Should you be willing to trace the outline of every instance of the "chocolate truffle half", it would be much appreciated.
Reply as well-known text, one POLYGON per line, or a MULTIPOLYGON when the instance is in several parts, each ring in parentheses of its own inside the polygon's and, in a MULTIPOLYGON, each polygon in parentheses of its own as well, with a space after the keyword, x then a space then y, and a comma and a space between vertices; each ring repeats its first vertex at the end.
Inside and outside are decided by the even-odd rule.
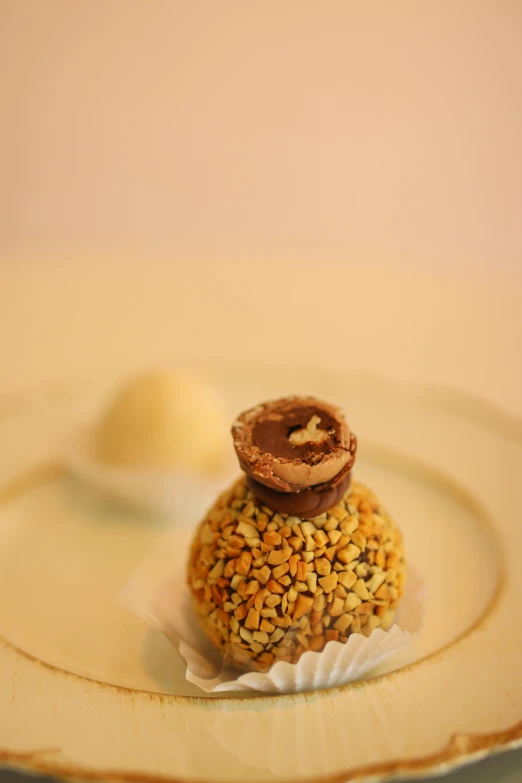
POLYGON ((232 431, 235 449, 241 466, 247 475, 248 487, 258 499, 280 512, 298 514, 303 518, 314 517, 336 504, 348 488, 357 445, 355 435, 350 431, 341 409, 312 397, 294 396, 264 403, 241 414, 233 424, 232 431))
POLYGON ((197 616, 208 638, 223 652, 225 661, 246 670, 265 670, 278 660, 295 663, 306 650, 321 651, 330 640, 345 642, 354 631, 368 636, 374 628, 388 629, 403 590, 405 570, 401 533, 372 491, 362 484, 343 485, 355 459, 356 441, 338 408, 307 397, 291 397, 259 406, 241 415, 233 425, 234 444, 245 474, 217 499, 196 531, 191 548, 188 567, 188 582, 197 616), (264 491, 295 504, 304 498, 328 498, 328 507, 308 519, 303 513, 279 510, 265 498, 264 491))

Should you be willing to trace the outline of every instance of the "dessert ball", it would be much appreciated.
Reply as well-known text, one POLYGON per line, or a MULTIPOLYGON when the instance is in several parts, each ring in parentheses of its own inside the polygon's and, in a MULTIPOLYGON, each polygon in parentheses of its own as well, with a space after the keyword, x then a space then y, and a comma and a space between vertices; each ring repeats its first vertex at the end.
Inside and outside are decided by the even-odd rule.
POLYGON ((345 642, 352 633, 370 634, 374 628, 389 629, 404 586, 405 566, 401 533, 373 492, 361 483, 350 484, 350 471, 355 457, 356 443, 340 410, 312 398, 293 397, 261 405, 239 417, 232 427, 236 450, 245 475, 219 497, 197 529, 190 551, 188 577, 194 609, 207 636, 224 654, 225 661, 246 670, 266 670, 276 661, 295 663, 306 650, 321 651, 329 641, 345 642))
POLYGON ((211 472, 218 469, 228 449, 228 423, 222 402, 214 389, 187 375, 162 371, 147 373, 134 378, 118 392, 99 422, 95 435, 96 455, 101 461, 112 464, 144 468, 175 469, 202 472, 211 472))

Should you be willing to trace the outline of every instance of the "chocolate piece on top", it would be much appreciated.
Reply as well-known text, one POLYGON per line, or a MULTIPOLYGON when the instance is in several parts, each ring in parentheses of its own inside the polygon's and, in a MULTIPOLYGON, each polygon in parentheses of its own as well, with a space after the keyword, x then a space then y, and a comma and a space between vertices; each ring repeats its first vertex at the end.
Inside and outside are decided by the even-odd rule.
POLYGON ((356 437, 351 433, 341 409, 311 397, 293 396, 261 404, 241 414, 234 423, 232 429, 235 449, 241 466, 247 475, 251 490, 268 505, 275 509, 304 516, 315 516, 334 505, 349 486, 349 475, 356 454, 356 437))

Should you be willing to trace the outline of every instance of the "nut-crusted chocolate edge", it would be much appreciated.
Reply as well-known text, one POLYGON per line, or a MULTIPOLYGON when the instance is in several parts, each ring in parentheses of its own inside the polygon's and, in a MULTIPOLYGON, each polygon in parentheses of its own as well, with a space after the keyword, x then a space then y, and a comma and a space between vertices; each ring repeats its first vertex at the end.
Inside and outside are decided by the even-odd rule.
POLYGON ((243 413, 237 418, 232 427, 234 445, 241 468, 254 481, 264 485, 277 492, 294 493, 332 481, 340 474, 344 475, 353 465, 355 459, 356 441, 347 424, 341 409, 312 397, 291 396, 261 404, 243 413), (283 419, 290 414, 295 414, 300 408, 315 412, 335 422, 335 438, 317 447, 312 461, 303 460, 297 448, 295 458, 290 459, 286 456, 280 456, 261 449, 253 437, 255 427, 261 422, 270 424, 271 419, 283 419))
POLYGON ((246 477, 246 484, 255 497, 265 505, 279 512, 305 519, 311 519, 325 512, 337 504, 349 488, 351 479, 351 471, 342 472, 341 481, 321 486, 305 489, 297 493, 288 493, 278 492, 264 485, 257 482, 250 477, 246 477))

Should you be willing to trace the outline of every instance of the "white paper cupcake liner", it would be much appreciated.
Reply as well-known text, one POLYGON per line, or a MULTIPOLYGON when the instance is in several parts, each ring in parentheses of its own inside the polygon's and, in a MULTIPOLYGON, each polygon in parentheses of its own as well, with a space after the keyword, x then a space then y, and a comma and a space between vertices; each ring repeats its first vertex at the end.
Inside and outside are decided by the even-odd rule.
POLYGON ((202 516, 226 483, 230 481, 234 474, 231 469, 224 469, 219 476, 211 477, 175 470, 144 470, 137 468, 111 465, 100 462, 93 454, 89 430, 86 429, 71 440, 65 449, 65 460, 70 473, 91 487, 131 507, 182 521, 195 522, 202 516))
POLYGON ((391 665, 399 652, 403 653, 414 644, 422 625, 424 605, 424 581, 414 567, 409 566, 406 587, 395 616, 395 624, 387 631, 377 628, 367 637, 358 633, 353 633, 345 644, 334 641, 329 642, 322 652, 305 652, 296 664, 277 662, 266 672, 243 673, 223 666, 222 654, 206 639, 193 610, 190 593, 185 581, 185 562, 188 551, 188 540, 171 533, 162 539, 161 544, 131 576, 118 601, 163 632, 176 648, 186 663, 186 679, 206 693, 220 693, 230 691, 260 691, 266 693, 295 693, 339 686, 363 678, 384 664, 391 665))

